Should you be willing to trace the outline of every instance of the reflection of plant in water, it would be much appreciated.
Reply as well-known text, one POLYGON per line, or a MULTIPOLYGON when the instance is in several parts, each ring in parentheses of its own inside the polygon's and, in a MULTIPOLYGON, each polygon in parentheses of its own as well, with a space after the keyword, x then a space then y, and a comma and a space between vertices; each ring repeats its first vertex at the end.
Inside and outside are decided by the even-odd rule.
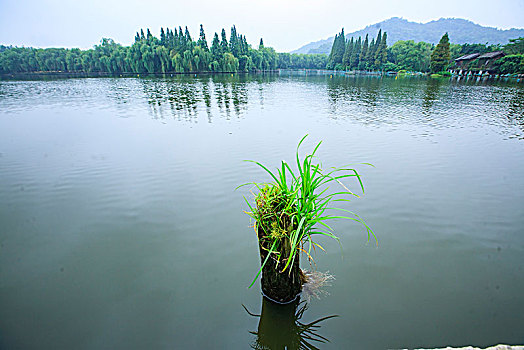
POLYGON ((280 305, 263 298, 262 313, 259 315, 251 313, 243 304, 244 308, 249 315, 260 318, 257 331, 250 331, 250 333, 256 336, 255 342, 250 346, 254 349, 319 349, 312 343, 325 343, 330 341, 318 333, 320 328, 320 323, 331 318, 338 317, 338 315, 327 316, 308 323, 300 322, 309 305, 304 301, 296 301, 292 303, 284 305, 280 305))
POLYGON ((521 131, 521 133, 514 136, 515 138, 523 139, 524 127, 524 90, 519 88, 509 101, 508 112, 506 117, 511 124, 515 124, 521 131))
POLYGON ((349 98, 359 102, 366 106, 372 107, 377 105, 377 102, 379 98, 380 88, 382 81, 381 76, 350 76, 352 77, 344 76, 342 77, 338 76, 327 80, 328 95, 335 104, 339 98, 345 99, 349 98))
POLYGON ((197 78, 186 76, 177 76, 173 78, 156 78, 139 80, 143 86, 143 91, 151 112, 154 119, 165 119, 170 116, 176 119, 197 122, 199 108, 206 109, 209 123, 212 121, 213 107, 217 107, 219 112, 229 119, 232 114, 240 118, 243 112, 247 110, 248 102, 248 86, 251 81, 259 81, 256 78, 239 76, 219 75, 217 76, 205 76, 197 78))
POLYGON ((195 83, 190 83, 186 82, 182 84, 181 83, 164 80, 144 80, 143 83, 144 92, 147 97, 148 104, 155 119, 165 119, 165 113, 164 106, 169 109, 173 117, 184 118, 189 120, 195 118, 197 111, 197 105, 202 99, 199 92, 198 87, 195 83))
POLYGON ((423 103, 422 105, 424 110, 426 114, 429 114, 431 109, 436 101, 438 100, 439 92, 442 81, 439 79, 429 79, 426 86, 425 93, 423 99, 423 103))
POLYGON ((247 109, 247 107, 248 99, 247 101, 248 91, 246 87, 246 84, 238 83, 233 83, 231 86, 232 92, 232 96, 233 104, 235 111, 236 115, 239 116, 243 110, 247 109))

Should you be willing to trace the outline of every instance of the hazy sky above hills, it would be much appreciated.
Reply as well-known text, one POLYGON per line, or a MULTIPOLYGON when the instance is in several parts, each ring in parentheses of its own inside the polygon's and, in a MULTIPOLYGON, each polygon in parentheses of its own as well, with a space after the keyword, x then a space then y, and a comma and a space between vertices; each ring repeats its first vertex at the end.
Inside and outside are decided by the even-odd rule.
POLYGON ((200 23, 204 25, 208 41, 210 41, 215 31, 219 32, 224 26, 229 37, 230 27, 235 24, 239 32, 246 35, 249 43, 257 45, 261 35, 266 45, 274 47, 278 51, 290 51, 307 43, 332 36, 344 26, 346 33, 352 32, 394 16, 417 22, 426 22, 443 17, 465 18, 479 24, 503 29, 524 27, 524 0, 499 0, 495 2, 482 0, 441 0, 437 1, 411 0, 388 1, 384 0, 198 0, 191 1, 171 0, 87 0, 83 1, 47 0, 0 0, 0 44, 20 46, 49 47, 72 47, 89 48, 98 43, 102 37, 112 38, 117 42, 127 45, 132 43, 136 30, 149 27, 155 36, 159 35, 160 27, 188 26, 193 37, 197 37, 200 23))

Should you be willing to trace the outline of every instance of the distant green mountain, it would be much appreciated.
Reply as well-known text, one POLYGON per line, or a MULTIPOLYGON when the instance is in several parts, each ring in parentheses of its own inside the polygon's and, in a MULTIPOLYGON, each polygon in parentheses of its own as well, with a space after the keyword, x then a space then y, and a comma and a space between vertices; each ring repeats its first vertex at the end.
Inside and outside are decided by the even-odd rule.
MULTIPOLYGON (((437 44, 443 34, 447 32, 449 34, 450 42, 457 44, 472 43, 507 44, 508 40, 513 38, 524 37, 524 29, 514 29, 502 30, 491 27, 485 27, 464 19, 454 18, 444 18, 426 23, 411 22, 405 19, 397 17, 394 17, 387 20, 368 26, 361 30, 346 35, 347 38, 355 37, 356 38, 360 36, 364 38, 367 33, 371 39, 376 37, 379 29, 386 32, 388 36, 388 45, 391 45, 397 41, 402 40, 413 40, 416 42, 422 41, 437 44)), ((330 52, 334 37, 306 44, 291 53, 322 53, 329 54, 330 52)))

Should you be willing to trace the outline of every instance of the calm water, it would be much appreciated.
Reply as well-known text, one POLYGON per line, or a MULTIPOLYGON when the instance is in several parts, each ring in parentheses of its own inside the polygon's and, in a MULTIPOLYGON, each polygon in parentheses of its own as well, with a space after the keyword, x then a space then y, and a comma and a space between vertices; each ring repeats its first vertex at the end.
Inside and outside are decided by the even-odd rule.
MULTIPOLYGON (((375 349, 524 343, 524 85, 515 83, 457 82, 408 78, 345 77, 285 75, 243 76, 2 81, 0 89, 0 349, 119 349, 294 348, 305 341, 323 349, 375 349), (335 222, 343 252, 335 241, 319 240, 327 251, 315 254, 316 268, 337 277, 322 298, 280 309, 262 302, 259 284, 247 289, 259 265, 257 242, 247 215, 243 195, 251 199, 248 187, 235 191, 237 185, 251 181, 269 181, 267 175, 243 159, 255 159, 274 167, 282 159, 292 160, 298 139, 309 133, 304 152, 323 139, 318 155, 325 167, 370 161, 376 168, 361 166, 367 194, 346 207, 359 213, 376 232, 380 245, 368 244, 365 229, 351 222, 335 222)), ((307 260, 302 259, 302 267, 310 269, 307 260)))

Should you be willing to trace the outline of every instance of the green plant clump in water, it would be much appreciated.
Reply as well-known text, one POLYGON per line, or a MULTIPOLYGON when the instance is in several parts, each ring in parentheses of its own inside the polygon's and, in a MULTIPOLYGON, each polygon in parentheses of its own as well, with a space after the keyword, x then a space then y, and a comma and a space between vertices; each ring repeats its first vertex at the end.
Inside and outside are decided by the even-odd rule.
POLYGON ((273 172, 259 162, 251 161, 266 171, 275 182, 269 183, 250 183, 239 186, 253 184, 259 191, 255 198, 255 207, 246 200, 251 212, 247 212, 255 221, 255 231, 262 230, 263 234, 259 234, 259 243, 262 248, 270 251, 250 286, 254 284, 269 258, 272 257, 284 265, 283 271, 292 266, 300 251, 304 252, 311 260, 311 250, 317 247, 324 250, 313 238, 320 235, 329 237, 338 241, 327 221, 334 219, 347 219, 361 223, 367 230, 368 242, 372 235, 378 243, 376 236, 369 226, 355 213, 346 209, 331 206, 332 202, 342 201, 349 202, 348 198, 340 197, 360 197, 343 185, 342 180, 348 178, 357 178, 363 194, 364 188, 361 177, 355 169, 347 167, 334 168, 324 171, 319 163, 314 163, 315 154, 320 146, 321 142, 317 144, 312 153, 307 155, 302 161, 299 156, 299 148, 308 135, 305 135, 300 141, 297 147, 296 155, 297 171, 293 171, 284 160, 277 172, 273 172), (340 185, 344 190, 332 193, 326 192, 332 182, 340 185), (342 212, 343 215, 334 215, 327 212, 332 210, 342 212))

